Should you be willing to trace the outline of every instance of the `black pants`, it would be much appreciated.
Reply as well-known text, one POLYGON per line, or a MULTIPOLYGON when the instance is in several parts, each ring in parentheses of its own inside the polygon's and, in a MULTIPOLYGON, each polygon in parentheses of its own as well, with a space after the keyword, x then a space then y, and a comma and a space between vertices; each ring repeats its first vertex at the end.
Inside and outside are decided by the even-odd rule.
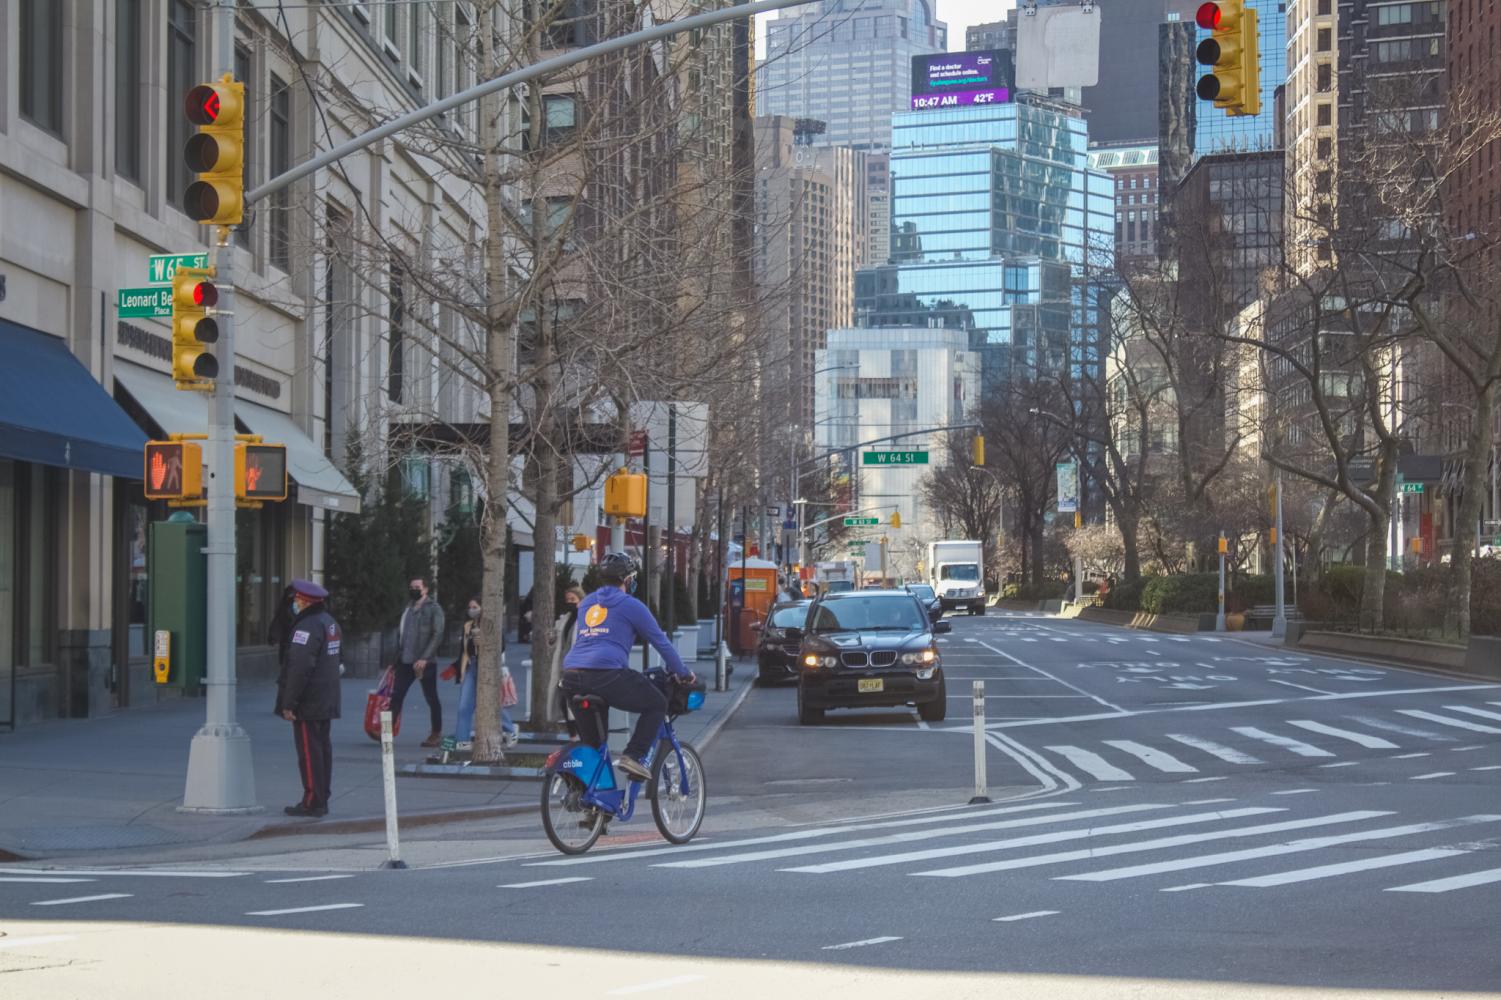
POLYGON ((561 686, 568 695, 597 694, 611 707, 639 714, 633 732, 623 752, 641 762, 656 739, 667 714, 666 696, 641 672, 627 668, 612 670, 569 669, 562 672, 561 686))
MULTIPOLYGON (((431 733, 440 733, 442 729, 442 711, 438 693, 437 682, 438 669, 436 663, 430 661, 420 681, 421 688, 429 708, 431 721, 431 733)), ((398 663, 396 668, 393 691, 390 704, 393 721, 400 718, 404 700, 410 687, 417 679, 413 665, 409 663, 398 663)))
POLYGON ((307 807, 327 808, 331 787, 331 773, 332 755, 329 720, 298 720, 293 723, 293 733, 296 746, 299 770, 304 789, 304 794, 301 804, 307 807))

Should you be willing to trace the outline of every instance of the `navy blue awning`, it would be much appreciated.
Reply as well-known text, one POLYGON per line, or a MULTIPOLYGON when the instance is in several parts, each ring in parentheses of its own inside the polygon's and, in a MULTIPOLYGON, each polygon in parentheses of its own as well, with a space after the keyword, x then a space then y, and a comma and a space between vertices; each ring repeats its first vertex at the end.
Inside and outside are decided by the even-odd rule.
POLYGON ((91 471, 131 479, 142 479, 145 435, 73 354, 61 339, 0 319, 0 457, 65 468, 91 471))

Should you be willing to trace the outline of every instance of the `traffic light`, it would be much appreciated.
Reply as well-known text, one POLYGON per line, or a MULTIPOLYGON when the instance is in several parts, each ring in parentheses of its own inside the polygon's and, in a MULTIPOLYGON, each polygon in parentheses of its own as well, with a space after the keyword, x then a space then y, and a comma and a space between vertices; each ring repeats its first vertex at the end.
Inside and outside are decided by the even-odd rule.
POLYGON ((173 501, 194 500, 202 496, 202 460, 200 447, 194 443, 179 441, 149 441, 144 448, 144 494, 147 499, 173 501))
POLYGON ((185 111, 189 122, 200 127, 200 131, 189 139, 184 154, 188 168, 200 176, 185 192, 185 210, 190 217, 202 223, 224 226, 238 225, 242 220, 244 193, 244 85, 227 73, 218 82, 202 84, 191 89, 185 98, 185 111))
POLYGON ((976 435, 972 441, 972 464, 977 467, 983 467, 985 464, 985 443, 982 435, 976 435))
POLYGON ((253 502, 285 500, 287 493, 287 466, 285 445, 242 442, 236 442, 234 460, 236 500, 253 502))
POLYGON ((581 552, 589 550, 593 545, 588 535, 579 533, 572 536, 571 544, 575 551, 581 552))
POLYGON ((898 529, 902 527, 902 520, 899 512, 894 511, 891 516, 889 522, 890 527, 898 529))
POLYGON ((218 360, 203 346, 216 343, 219 335, 217 322, 207 314, 218 302, 218 290, 210 279, 215 273, 212 268, 178 267, 173 278, 172 302, 173 377, 178 389, 211 390, 218 373, 218 360))
POLYGON ((606 479, 604 504, 606 515, 626 518, 635 517, 645 517, 647 504, 647 487, 645 475, 628 473, 623 469, 606 479))
POLYGON ((1196 48, 1196 60, 1211 70, 1198 81, 1196 91, 1200 99, 1209 100, 1232 116, 1257 115, 1260 109, 1259 51, 1258 16, 1255 9, 1246 6, 1245 0, 1213 0, 1200 5, 1196 17, 1197 26, 1211 32, 1211 36, 1202 40, 1196 48))

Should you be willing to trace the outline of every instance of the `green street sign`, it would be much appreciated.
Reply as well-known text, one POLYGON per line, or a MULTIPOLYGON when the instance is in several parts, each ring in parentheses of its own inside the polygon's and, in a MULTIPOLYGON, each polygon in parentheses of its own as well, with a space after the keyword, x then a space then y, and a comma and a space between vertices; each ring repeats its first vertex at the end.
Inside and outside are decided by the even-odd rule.
POLYGON ((170 286, 155 287, 123 288, 118 291, 117 305, 119 318, 156 317, 168 317, 172 315, 170 286))
POLYGON ((1421 482, 1404 482, 1400 484, 1402 494, 1423 494, 1425 485, 1421 482))
POLYGON ((862 453, 862 465, 868 466, 929 464, 929 453, 925 451, 868 451, 862 453))
POLYGON ((844 526, 848 527, 861 526, 875 526, 879 525, 880 521, 878 517, 844 517, 843 522, 844 526))
POLYGON ((148 272, 148 280, 154 284, 170 284, 173 280, 178 267, 208 268, 208 252, 195 253, 168 255, 153 255, 149 257, 148 272))

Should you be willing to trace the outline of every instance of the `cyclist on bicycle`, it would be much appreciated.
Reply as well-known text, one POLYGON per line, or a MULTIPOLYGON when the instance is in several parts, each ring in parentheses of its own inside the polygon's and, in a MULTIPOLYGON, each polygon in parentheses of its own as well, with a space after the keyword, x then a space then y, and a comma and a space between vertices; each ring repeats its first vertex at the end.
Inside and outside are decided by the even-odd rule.
POLYGON ((637 571, 635 560, 623 552, 606 555, 597 566, 603 585, 579 604, 575 642, 564 658, 560 686, 568 695, 597 694, 611 706, 639 714, 632 735, 615 763, 631 778, 647 781, 651 773, 643 762, 667 715, 667 696, 642 673, 629 668, 630 653, 638 639, 643 639, 660 653, 670 674, 691 683, 695 678, 644 603, 631 596, 637 571))

